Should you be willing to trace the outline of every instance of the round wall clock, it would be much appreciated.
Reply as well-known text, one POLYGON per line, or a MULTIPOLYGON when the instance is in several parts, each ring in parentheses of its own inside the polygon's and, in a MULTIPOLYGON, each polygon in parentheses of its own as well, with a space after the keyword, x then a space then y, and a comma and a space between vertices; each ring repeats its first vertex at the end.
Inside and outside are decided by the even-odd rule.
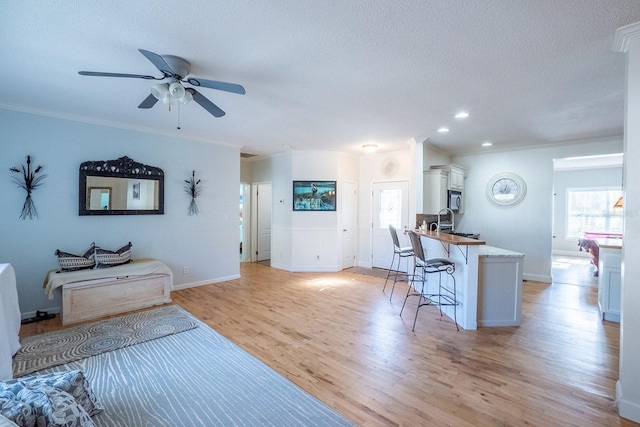
POLYGON ((494 204, 498 206, 513 206, 518 204, 524 199, 526 192, 526 185, 523 179, 517 174, 508 172, 504 172, 496 175, 489 179, 486 189, 487 198, 494 204))

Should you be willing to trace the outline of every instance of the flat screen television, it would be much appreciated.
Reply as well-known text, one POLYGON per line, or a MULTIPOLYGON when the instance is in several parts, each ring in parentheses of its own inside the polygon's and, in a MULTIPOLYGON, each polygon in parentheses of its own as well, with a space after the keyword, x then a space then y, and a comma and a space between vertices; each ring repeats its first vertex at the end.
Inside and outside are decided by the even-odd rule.
POLYGON ((336 181, 293 181, 293 211, 336 211, 336 181))

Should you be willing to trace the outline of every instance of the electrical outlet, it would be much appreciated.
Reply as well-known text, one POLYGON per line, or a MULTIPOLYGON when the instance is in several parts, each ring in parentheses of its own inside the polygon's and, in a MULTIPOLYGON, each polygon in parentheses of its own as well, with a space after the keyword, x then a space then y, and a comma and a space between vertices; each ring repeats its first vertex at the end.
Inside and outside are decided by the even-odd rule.
POLYGON ((188 266, 184 266, 183 269, 183 274, 188 275, 186 274, 190 274, 190 267, 188 266))

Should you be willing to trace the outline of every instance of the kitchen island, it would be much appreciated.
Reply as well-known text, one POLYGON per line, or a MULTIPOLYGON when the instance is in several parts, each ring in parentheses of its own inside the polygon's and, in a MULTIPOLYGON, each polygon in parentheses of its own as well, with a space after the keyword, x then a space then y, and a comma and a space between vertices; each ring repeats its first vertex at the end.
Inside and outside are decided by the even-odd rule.
POLYGON ((598 269, 600 273, 598 280, 598 302, 600 313, 602 319, 614 322, 620 322, 621 290, 622 239, 616 239, 608 238, 604 239, 597 238, 595 241, 599 249, 599 254, 598 269))
MULTIPOLYGON (((454 319, 453 309, 457 310, 458 325, 467 330, 475 330, 479 326, 511 326, 520 324, 520 316, 523 254, 487 246, 485 241, 458 236, 443 232, 424 230, 414 230, 420 235, 426 258, 447 258, 455 263, 456 298, 459 304, 455 306, 443 306, 442 310, 449 318, 454 319)), ((437 293, 438 281, 431 279, 427 284, 426 293, 437 293)), ((450 280, 443 274, 443 281, 450 280)), ((453 283, 447 283, 447 287, 452 287, 453 283)))

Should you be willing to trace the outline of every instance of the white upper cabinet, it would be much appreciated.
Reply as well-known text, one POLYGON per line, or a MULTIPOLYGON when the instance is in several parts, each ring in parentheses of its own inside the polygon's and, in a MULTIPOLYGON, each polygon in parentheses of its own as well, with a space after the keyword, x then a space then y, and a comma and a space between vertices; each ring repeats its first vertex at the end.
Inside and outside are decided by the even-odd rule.
POLYGON ((441 169, 446 171, 448 175, 447 184, 447 189, 450 190, 463 191, 464 187, 464 175, 465 169, 457 165, 449 164, 451 165, 435 165, 431 166, 431 169, 441 169))
POLYGON ((427 214, 437 214, 442 209, 447 207, 447 188, 448 174, 443 170, 436 170, 424 171, 424 191, 423 202, 424 204, 422 213, 427 214))

